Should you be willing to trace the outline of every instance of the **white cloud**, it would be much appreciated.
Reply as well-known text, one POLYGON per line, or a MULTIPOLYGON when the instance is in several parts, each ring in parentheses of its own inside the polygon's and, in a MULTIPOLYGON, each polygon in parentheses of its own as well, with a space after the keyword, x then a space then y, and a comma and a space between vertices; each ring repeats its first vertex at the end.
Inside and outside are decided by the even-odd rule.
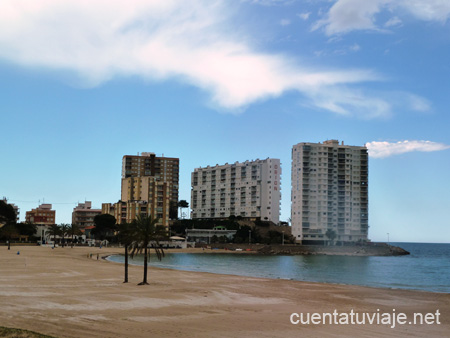
POLYGON ((303 20, 305 20, 305 21, 309 19, 311 13, 309 12, 305 12, 303 13, 297 14, 297 16, 303 20))
POLYGON ((210 93, 214 102, 224 108, 235 109, 265 98, 278 96, 289 90, 295 90, 308 97, 321 88, 332 86, 379 80, 373 72, 362 70, 335 71, 331 70, 315 70, 311 67, 301 66, 286 56, 265 54, 254 50, 227 25, 226 17, 228 12, 225 1, 192 0, 188 2, 177 0, 138 0, 120 1, 98 0, 94 2, 86 0, 38 0, 31 2, 24 0, 3 0, 0 4, 0 57, 20 65, 73 71, 81 77, 87 85, 98 85, 116 76, 138 76, 153 80, 163 80, 174 78, 194 85, 210 93))
POLYGON ((309 91, 308 98, 311 106, 318 107, 335 113, 343 116, 354 117, 365 119, 389 119, 395 112, 406 108, 409 112, 417 112, 422 113, 431 111, 430 103, 425 99, 419 96, 404 92, 398 91, 370 91, 361 89, 330 86, 314 91, 309 91))
MULTIPOLYGON (((329 36, 337 34, 344 34, 356 30, 375 30, 382 31, 381 27, 376 24, 376 15, 385 10, 391 12, 396 11, 400 14, 408 13, 417 19, 427 21, 435 21, 445 23, 450 17, 450 1, 446 0, 373 0, 369 1, 353 0, 337 0, 326 14, 324 18, 318 21, 313 25, 312 30, 324 28, 325 33, 329 36)), ((402 22, 396 15, 385 22, 385 27, 389 27, 398 26, 402 22)))
POLYGON ((425 99, 416 95, 405 93, 404 95, 405 103, 408 105, 409 109, 420 112, 427 112, 431 110, 431 105, 428 100, 425 99))
POLYGON ((315 30, 324 27, 327 35, 332 35, 340 33, 346 33, 353 30, 373 30, 377 29, 374 16, 380 11, 380 7, 391 0, 373 0, 369 1, 351 0, 338 0, 330 9, 325 18, 316 22, 312 29, 315 30))
POLYGON ((418 19, 426 21, 434 21, 443 22, 447 21, 450 17, 450 1, 446 0, 401 0, 399 5, 409 12, 418 19))
POLYGON ((392 114, 393 106, 388 100, 368 94, 361 90, 337 88, 328 87, 330 88, 323 88, 314 93, 311 93, 310 98, 312 105, 335 113, 343 116, 358 117, 366 119, 379 118, 388 118, 392 114))
MULTIPOLYGON (((154 81, 163 81, 172 79, 193 85, 209 93, 214 104, 233 112, 257 101, 279 96, 288 91, 297 91, 312 105, 335 113, 349 116, 380 117, 388 116, 393 110, 388 98, 350 88, 363 82, 383 80, 374 71, 357 69, 341 70, 320 69, 301 64, 286 55, 272 54, 258 52, 247 43, 228 18, 231 13, 226 0, 192 0, 188 2, 181 0, 98 0, 94 2, 87 0, 36 0, 31 2, 26 0, 1 0, 0 5, 0 58, 25 66, 74 72, 87 86, 96 86, 118 76, 137 76, 154 81)), ((423 108, 427 107, 417 98, 415 105, 423 108)))
POLYGON ((266 6, 286 5, 288 5, 296 1, 297 0, 242 0, 248 2, 255 4, 266 6))
POLYGON ((428 141, 420 141, 414 140, 410 141, 406 140, 394 143, 384 142, 370 142, 366 144, 366 145, 369 150, 369 155, 374 158, 383 158, 401 154, 415 151, 426 152, 440 151, 443 150, 450 149, 450 146, 445 144, 428 141))
POLYGON ((361 49, 360 45, 359 45, 356 43, 354 44, 351 46, 350 45, 350 50, 356 52, 360 50, 361 49))
POLYGON ((396 16, 391 18, 384 24, 384 27, 389 28, 389 27, 400 26, 402 23, 402 21, 396 16))
POLYGON ((283 19, 280 21, 280 25, 283 26, 287 26, 291 24, 291 21, 288 19, 283 19))

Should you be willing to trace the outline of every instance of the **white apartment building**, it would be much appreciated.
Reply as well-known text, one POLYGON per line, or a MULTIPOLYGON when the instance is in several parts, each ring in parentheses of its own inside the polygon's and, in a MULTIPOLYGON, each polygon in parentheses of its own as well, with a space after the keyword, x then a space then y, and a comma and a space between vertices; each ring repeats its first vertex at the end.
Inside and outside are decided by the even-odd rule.
POLYGON ((329 140, 322 143, 300 143, 293 146, 292 153, 292 174, 291 213, 292 233, 296 240, 304 244, 325 242, 329 239, 326 235, 327 230, 333 230, 336 235, 335 242, 352 242, 368 239, 368 155, 366 147, 345 145, 336 140, 329 140))
POLYGON ((202 218, 225 218, 233 215, 248 218, 266 220, 279 224, 281 193, 281 167, 280 160, 268 158, 264 160, 247 161, 239 163, 211 166, 204 168, 196 168, 191 175, 191 218, 195 219, 202 218))

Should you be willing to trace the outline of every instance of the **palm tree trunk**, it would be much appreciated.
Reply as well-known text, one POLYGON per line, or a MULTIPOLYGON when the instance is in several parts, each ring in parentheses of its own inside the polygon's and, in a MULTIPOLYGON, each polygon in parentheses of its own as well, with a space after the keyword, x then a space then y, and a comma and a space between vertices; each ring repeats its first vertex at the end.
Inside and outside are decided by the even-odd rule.
POLYGON ((145 245, 144 252, 144 273, 143 282, 138 284, 139 285, 148 285, 147 278, 147 273, 148 265, 147 267, 148 255, 148 245, 145 245))
POLYGON ((125 245, 125 275, 123 284, 124 283, 128 283, 128 245, 125 245))

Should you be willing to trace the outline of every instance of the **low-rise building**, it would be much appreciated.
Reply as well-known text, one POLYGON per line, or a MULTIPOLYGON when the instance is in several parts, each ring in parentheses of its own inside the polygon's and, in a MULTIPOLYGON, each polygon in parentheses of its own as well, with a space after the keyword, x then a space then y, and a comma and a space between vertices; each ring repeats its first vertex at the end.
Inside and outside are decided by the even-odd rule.
POLYGON ((95 216, 100 215, 103 211, 100 209, 92 209, 92 201, 87 201, 83 203, 79 203, 73 210, 72 215, 72 224, 76 225, 81 229, 90 226, 94 226, 94 220, 95 216))
POLYGON ((46 232, 51 225, 56 224, 56 211, 52 209, 52 204, 42 204, 37 208, 26 212, 26 222, 32 223, 36 225, 36 236, 43 238, 45 238, 46 232))
POLYGON ((224 237, 228 240, 234 239, 232 237, 236 234, 237 230, 228 230, 223 226, 218 226, 211 229, 186 229, 187 240, 191 242, 197 242, 197 243, 201 242, 209 244, 213 242, 213 237, 215 237, 219 240, 224 237))

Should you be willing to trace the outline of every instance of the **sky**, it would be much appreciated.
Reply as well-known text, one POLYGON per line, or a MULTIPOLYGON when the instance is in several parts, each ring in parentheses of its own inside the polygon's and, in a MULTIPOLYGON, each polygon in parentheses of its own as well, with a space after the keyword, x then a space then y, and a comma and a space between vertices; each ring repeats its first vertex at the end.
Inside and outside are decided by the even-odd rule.
POLYGON ((120 199, 121 163, 123 156, 146 152, 180 158, 180 199, 190 200, 190 174, 196 167, 278 157, 282 163, 282 188, 281 221, 290 218, 291 149, 294 144, 337 139, 349 144, 369 147, 369 238, 375 241, 395 242, 450 242, 449 194, 450 180, 450 0, 444 0, 188 0, 96 0, 1 0, 0 5, 0 93, 1 137, 0 195, 19 206, 23 221, 26 212, 44 202, 53 204, 57 223, 70 223, 72 210, 78 202, 91 201, 96 208, 120 199))

